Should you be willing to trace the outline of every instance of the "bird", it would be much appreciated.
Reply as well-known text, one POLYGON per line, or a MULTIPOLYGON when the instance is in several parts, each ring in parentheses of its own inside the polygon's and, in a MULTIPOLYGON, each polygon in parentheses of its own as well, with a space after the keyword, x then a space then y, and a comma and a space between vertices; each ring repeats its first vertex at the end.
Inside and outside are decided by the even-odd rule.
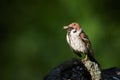
POLYGON ((88 37, 81 27, 77 22, 74 22, 70 24, 67 26, 62 27, 66 30, 67 30, 67 33, 66 38, 67 42, 73 51, 74 52, 80 57, 81 57, 81 54, 84 53, 85 54, 85 58, 81 60, 84 62, 88 60, 89 59, 92 61, 97 62, 94 58, 94 52, 90 41, 88 37))

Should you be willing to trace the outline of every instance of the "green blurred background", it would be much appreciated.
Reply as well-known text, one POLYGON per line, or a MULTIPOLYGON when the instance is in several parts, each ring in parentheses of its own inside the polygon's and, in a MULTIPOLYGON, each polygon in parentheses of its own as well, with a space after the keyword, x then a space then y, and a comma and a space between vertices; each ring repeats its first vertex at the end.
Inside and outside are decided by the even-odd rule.
POLYGON ((0 71, 1 75, 0 80, 42 80, 43 78, 51 69, 65 61, 75 56, 71 50, 70 49, 66 41, 66 33, 67 32, 62 29, 64 25, 68 25, 72 22, 77 22, 82 25, 82 27, 89 37, 93 45, 93 48, 95 52, 95 57, 100 63, 103 69, 104 68, 108 68, 116 66, 116 67, 120 67, 120 48, 120 13, 120 5, 119 7, 120 2, 115 0, 60 0, 1 0, 0 3, 0 63, 1 63, 0 67, 0 71))

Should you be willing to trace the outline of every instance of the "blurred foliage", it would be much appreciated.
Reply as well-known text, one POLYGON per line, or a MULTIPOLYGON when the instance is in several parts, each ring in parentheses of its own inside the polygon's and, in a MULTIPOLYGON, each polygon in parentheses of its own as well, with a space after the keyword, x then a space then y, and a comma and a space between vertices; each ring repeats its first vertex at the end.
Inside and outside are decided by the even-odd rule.
POLYGON ((88 35, 93 45, 93 47, 95 51, 95 57, 100 63, 103 68, 106 68, 114 66, 120 67, 120 53, 119 55, 120 49, 120 36, 119 38, 120 30, 120 5, 119 7, 120 2, 115 0, 60 0, 51 0, 53 1, 47 0, 1 0, 0 3, 0 63, 1 61, 0 69, 1 75, 0 80, 42 80, 42 79, 52 68, 61 63, 75 56, 73 52, 70 49, 66 41, 66 32, 61 28, 65 25, 67 25, 73 22, 77 22, 81 25, 84 30, 88 35))

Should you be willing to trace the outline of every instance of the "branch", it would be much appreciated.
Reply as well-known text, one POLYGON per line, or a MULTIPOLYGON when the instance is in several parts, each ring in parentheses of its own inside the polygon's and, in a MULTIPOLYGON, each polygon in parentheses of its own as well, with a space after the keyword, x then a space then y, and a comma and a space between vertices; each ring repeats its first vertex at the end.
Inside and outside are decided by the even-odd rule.
POLYGON ((99 65, 94 62, 88 61, 87 60, 84 64, 81 60, 75 58, 71 58, 73 59, 67 61, 63 63, 51 70, 51 72, 46 76, 45 76, 44 80, 102 80, 100 79, 105 80, 120 80, 120 69, 116 68, 112 68, 103 70, 100 69, 99 65))

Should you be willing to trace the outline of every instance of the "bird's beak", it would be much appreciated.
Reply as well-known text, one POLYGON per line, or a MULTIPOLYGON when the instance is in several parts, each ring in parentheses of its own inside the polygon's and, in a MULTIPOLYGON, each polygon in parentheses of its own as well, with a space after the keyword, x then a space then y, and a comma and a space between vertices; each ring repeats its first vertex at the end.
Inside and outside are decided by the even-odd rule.
POLYGON ((69 27, 68 26, 64 26, 63 29, 67 30, 69 27))

